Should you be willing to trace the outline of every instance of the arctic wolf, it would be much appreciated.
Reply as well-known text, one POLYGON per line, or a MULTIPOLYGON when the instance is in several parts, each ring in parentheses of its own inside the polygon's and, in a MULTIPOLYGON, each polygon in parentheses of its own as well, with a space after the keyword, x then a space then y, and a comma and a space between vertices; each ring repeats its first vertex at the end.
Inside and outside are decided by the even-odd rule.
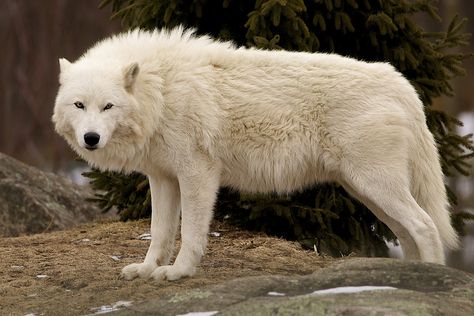
POLYGON ((258 50, 234 47, 231 43, 215 41, 205 36, 195 36, 192 31, 177 28, 170 31, 132 31, 100 41, 75 62, 60 59, 60 86, 55 105, 53 119, 55 128, 78 154, 92 165, 103 170, 138 171, 148 176, 152 195, 151 243, 144 262, 128 265, 121 272, 127 280, 136 277, 173 280, 193 275, 206 249, 208 231, 218 188, 223 185, 246 191, 289 193, 324 181, 336 181, 363 203, 397 235, 406 258, 444 264, 443 246, 456 247, 457 237, 451 225, 442 173, 435 141, 426 124, 422 104, 410 83, 387 63, 368 63, 332 54, 258 50), (180 216, 182 245, 174 263, 170 263, 180 216))

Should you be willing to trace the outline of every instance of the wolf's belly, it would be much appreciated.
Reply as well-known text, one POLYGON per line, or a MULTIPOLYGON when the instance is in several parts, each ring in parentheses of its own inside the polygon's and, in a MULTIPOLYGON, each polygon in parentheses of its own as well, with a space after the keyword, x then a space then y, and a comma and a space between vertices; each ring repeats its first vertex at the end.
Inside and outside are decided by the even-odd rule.
POLYGON ((265 148, 254 148, 251 150, 244 150, 229 152, 225 156, 221 157, 222 167, 221 185, 230 187, 247 192, 269 192, 286 193, 296 191, 319 182, 327 181, 331 179, 331 172, 324 160, 324 155, 308 148, 297 150, 289 150, 277 147, 270 150, 265 150, 265 148))

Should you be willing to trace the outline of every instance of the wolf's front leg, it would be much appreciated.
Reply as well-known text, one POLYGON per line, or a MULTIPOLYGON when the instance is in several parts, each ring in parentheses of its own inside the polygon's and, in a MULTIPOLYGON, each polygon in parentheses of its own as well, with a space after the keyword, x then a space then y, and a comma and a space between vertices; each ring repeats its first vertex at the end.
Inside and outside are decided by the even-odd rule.
POLYGON ((122 275, 125 279, 130 280, 138 276, 144 278, 149 278, 152 272, 158 267, 157 262, 163 265, 168 264, 174 248, 176 232, 179 223, 180 205, 180 192, 177 179, 173 179, 165 177, 148 176, 151 191, 152 203, 151 232, 152 240, 143 263, 136 263, 128 265, 122 269, 122 275))
MULTIPOLYGON (((212 219, 213 209, 219 187, 219 172, 211 166, 206 165, 198 170, 191 170, 187 174, 179 176, 179 184, 181 191, 182 216, 181 227, 181 248, 173 265, 161 266, 154 270, 152 277, 157 281, 166 280, 176 280, 182 277, 194 275, 197 267, 206 249, 209 226, 212 219)), ((200 164, 195 161, 193 167, 195 167, 200 164)))

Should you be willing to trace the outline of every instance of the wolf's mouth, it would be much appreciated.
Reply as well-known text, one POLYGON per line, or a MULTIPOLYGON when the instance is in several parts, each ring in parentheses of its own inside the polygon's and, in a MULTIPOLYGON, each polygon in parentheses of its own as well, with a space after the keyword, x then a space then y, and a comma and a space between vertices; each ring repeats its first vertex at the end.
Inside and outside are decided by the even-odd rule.
POLYGON ((95 146, 86 145, 85 148, 90 151, 93 151, 97 149, 99 148, 96 146, 95 146))

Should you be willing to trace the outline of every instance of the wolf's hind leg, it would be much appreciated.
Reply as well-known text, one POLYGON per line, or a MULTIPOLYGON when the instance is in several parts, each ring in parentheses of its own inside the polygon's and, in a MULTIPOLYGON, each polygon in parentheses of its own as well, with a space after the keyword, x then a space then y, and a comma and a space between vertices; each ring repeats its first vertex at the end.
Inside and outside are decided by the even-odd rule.
POLYGON ((444 253, 439 233, 432 219, 416 202, 409 190, 408 176, 403 174, 400 168, 395 168, 376 166, 369 168, 354 167, 345 170, 342 183, 348 192, 367 206, 378 218, 388 226, 400 241, 406 259, 418 260, 444 264, 444 253))
POLYGON ((123 268, 122 275, 125 279, 129 280, 138 276, 144 278, 149 278, 151 274, 157 267, 158 263, 164 265, 168 264, 174 249, 177 228, 179 223, 180 205, 180 192, 177 180, 165 177, 157 177, 149 176, 149 181, 152 197, 152 206, 151 233, 152 239, 147 253, 143 263, 134 263, 123 268))

